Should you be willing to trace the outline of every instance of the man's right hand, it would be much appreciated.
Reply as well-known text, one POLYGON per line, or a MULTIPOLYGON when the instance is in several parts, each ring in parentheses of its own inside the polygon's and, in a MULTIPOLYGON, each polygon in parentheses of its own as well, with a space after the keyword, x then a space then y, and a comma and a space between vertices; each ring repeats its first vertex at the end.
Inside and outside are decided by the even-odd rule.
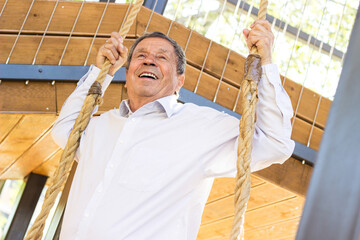
POLYGON ((111 34, 111 38, 107 40, 105 44, 101 46, 98 52, 96 59, 96 66, 101 69, 103 64, 104 64, 106 58, 110 61, 112 65, 109 70, 109 75, 113 76, 118 69, 126 62, 128 50, 123 44, 123 39, 120 34, 116 32, 112 32, 111 34))

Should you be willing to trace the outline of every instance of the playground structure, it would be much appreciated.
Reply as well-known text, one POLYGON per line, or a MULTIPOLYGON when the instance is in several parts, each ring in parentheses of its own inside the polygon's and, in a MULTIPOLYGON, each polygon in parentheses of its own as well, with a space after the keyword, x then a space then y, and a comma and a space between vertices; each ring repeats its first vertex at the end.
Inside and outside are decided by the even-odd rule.
MULTIPOLYGON (((13 1, 8 1, 0 21, 1 27, 0 55, 1 68, 7 70, 0 85, 1 129, 0 141, 1 171, 0 175, 2 179, 17 179, 26 177, 32 172, 40 175, 51 176, 58 162, 61 150, 52 142, 49 131, 63 102, 76 86, 75 82, 87 69, 82 66, 92 64, 98 48, 114 29, 119 29, 121 25, 120 16, 124 17, 128 5, 96 3, 86 3, 73 31, 74 22, 81 6, 81 2, 60 2, 53 15, 51 23, 47 26, 55 5, 56 1, 35 1, 25 25, 20 27, 32 1, 20 5, 13 1), (99 25, 99 19, 107 5, 107 12, 99 25), (10 59, 8 57, 16 40, 17 42, 10 59), (67 49, 63 56, 63 50, 66 45, 67 49), (66 44, 71 35, 71 40, 66 44), (38 48, 40 41, 42 45, 38 48)), ((327 99, 322 100, 314 128, 310 149, 305 148, 319 95, 288 79, 284 86, 290 97, 295 108, 298 103, 299 95, 302 95, 294 125, 292 138, 297 141, 297 148, 293 157, 282 165, 275 165, 252 175, 252 190, 247 212, 245 216, 245 236, 249 239, 293 239, 301 216, 304 198, 311 175, 314 152, 318 150, 330 107, 331 101, 327 99), (303 160, 309 163, 303 165, 303 160)), ((224 64, 229 50, 197 33, 152 11, 143 6, 124 43, 128 47, 145 31, 159 31, 167 33, 186 49, 187 62, 185 88, 180 94, 180 101, 204 104, 226 110, 230 109, 239 114, 243 111, 236 102, 243 73, 244 57, 231 50, 228 63, 224 64)), ((233 179, 217 179, 204 212, 198 239, 225 239, 230 231, 233 214, 233 195, 234 183, 233 179)), ((121 100, 127 98, 123 86, 124 74, 121 70, 107 91, 99 113, 119 106, 121 100)), ((29 179, 39 177, 32 174, 29 179)))

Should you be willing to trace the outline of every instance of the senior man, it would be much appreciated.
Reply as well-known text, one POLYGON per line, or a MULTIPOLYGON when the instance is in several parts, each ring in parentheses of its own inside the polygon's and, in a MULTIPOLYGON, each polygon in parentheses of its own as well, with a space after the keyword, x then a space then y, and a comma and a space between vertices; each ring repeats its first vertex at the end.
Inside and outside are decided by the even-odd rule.
MULTIPOLYGON (((200 107, 190 103, 182 104, 177 102, 177 93, 184 84, 185 58, 183 50, 175 41, 160 33, 155 32, 138 38, 130 50, 127 58, 126 75, 126 87, 129 99, 123 101, 118 109, 111 110, 97 117, 93 117, 83 135, 77 154, 78 165, 66 208, 60 239, 106 239, 141 240, 145 239, 168 240, 196 239, 203 210, 215 177, 236 176, 237 143, 239 121, 235 118, 207 107, 200 107)), ((257 45, 262 61, 263 73, 258 92, 259 98, 253 145, 251 168, 254 172, 275 163, 283 163, 291 154, 295 145, 290 138, 292 110, 289 98, 282 87, 277 67, 271 63, 271 49, 273 37, 269 23, 265 21, 256 21, 244 33, 248 46, 257 45)), ((95 80, 105 59, 108 58, 113 65, 102 86, 105 92, 116 70, 126 61, 127 51, 119 34, 112 33, 111 38, 101 47, 97 56, 96 66, 92 66, 87 74, 79 81, 78 86, 65 103, 55 124, 52 132, 54 139, 63 148, 89 88, 95 80)))

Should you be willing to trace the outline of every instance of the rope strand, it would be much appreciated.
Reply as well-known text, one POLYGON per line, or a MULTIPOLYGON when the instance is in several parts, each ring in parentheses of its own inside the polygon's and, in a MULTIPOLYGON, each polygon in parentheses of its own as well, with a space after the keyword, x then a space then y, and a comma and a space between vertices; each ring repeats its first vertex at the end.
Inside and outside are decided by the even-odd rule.
MULTIPOLYGON (((241 85, 241 90, 242 116, 240 120, 240 131, 238 149, 237 170, 235 191, 234 198, 234 203, 235 213, 230 238, 232 240, 237 240, 244 239, 244 229, 243 225, 244 221, 244 216, 250 194, 250 175, 251 173, 250 168, 252 145, 252 140, 254 132, 254 126, 257 97, 257 84, 261 77, 261 61, 260 57, 257 53, 257 48, 252 46, 250 53, 245 63, 245 71, 244 78, 241 85)), ((261 0, 259 10, 258 19, 265 19, 268 2, 267 0, 261 0)))

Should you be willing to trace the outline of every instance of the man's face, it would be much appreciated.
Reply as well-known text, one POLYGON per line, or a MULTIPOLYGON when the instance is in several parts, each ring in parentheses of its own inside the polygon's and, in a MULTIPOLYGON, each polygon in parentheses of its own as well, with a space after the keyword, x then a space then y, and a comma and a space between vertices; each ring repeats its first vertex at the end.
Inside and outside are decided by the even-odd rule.
POLYGON ((126 86, 130 101, 134 100, 137 98, 153 101, 160 98, 171 95, 180 90, 184 82, 184 75, 177 75, 177 60, 174 47, 165 39, 153 37, 155 38, 147 38, 141 41, 136 47, 133 52, 132 59, 129 65, 129 67, 126 73, 126 86))

